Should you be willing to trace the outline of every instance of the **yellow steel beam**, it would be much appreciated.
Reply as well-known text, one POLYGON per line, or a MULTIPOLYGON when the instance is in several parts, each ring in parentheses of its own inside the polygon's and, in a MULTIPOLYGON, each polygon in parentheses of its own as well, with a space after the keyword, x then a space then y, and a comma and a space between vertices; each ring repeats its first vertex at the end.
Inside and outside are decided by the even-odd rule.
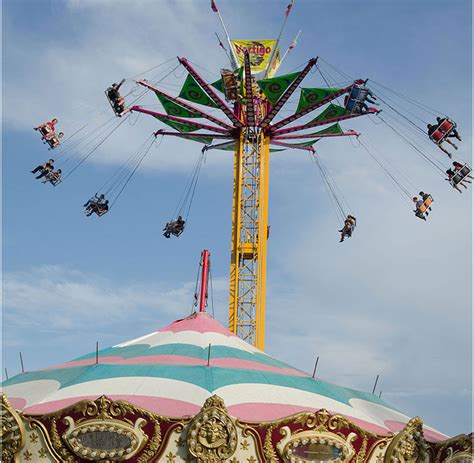
POLYGON ((236 143, 234 155, 234 179, 233 196, 232 219, 232 232, 231 255, 230 278, 230 298, 229 319, 228 326, 230 331, 237 334, 238 309, 239 267, 239 242, 241 218, 240 204, 241 190, 241 165, 243 142, 243 131, 242 129, 237 143, 236 143))
POLYGON ((259 235, 258 258, 258 300, 257 298, 256 323, 257 329, 255 346, 264 351, 265 327, 266 301, 266 274, 267 252, 268 226, 268 203, 269 181, 270 141, 269 136, 265 137, 261 134, 260 155, 260 182, 259 197, 259 235))

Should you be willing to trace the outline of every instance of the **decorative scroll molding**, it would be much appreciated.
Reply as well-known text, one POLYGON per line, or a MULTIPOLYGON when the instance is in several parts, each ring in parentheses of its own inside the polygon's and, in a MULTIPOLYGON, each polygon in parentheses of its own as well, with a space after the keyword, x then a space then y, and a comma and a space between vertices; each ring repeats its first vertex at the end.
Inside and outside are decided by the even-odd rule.
POLYGON ((23 458, 19 461, 25 460, 26 449, 35 457, 37 461, 48 463, 62 463, 63 461, 56 452, 53 447, 47 431, 43 423, 29 416, 22 416, 26 432, 26 441, 24 450, 22 453, 23 458))
MULTIPOLYGON (((289 461, 292 455, 287 453, 293 444, 292 440, 293 436, 296 447, 303 445, 326 445, 333 443, 336 449, 340 448, 342 458, 338 461, 345 461, 346 455, 350 455, 347 460, 356 463, 361 463, 367 461, 368 457, 381 442, 386 441, 388 436, 379 435, 365 430, 342 415, 331 415, 325 408, 314 413, 310 412, 303 412, 281 419, 262 423, 259 427, 266 433, 262 435, 263 445, 263 453, 267 462, 274 463, 282 460, 289 461), (287 447, 285 438, 281 440, 276 434, 279 429, 280 434, 284 434, 289 441, 287 447), (353 453, 342 454, 342 447, 352 449, 353 453), (319 438, 326 440, 325 444, 319 438), (340 447, 335 446, 336 442, 340 447), (291 433, 288 438, 289 430, 291 433), (303 440, 307 441, 303 444, 303 440)), ((299 461, 304 461, 304 458, 299 458, 299 461)))
POLYGON ((385 455, 384 462, 387 463, 419 463, 428 462, 430 458, 429 457, 428 447, 423 436, 423 420, 419 417, 415 417, 410 420, 402 431, 397 434, 389 446, 385 455))
POLYGON ((369 463, 463 463, 472 461, 472 436, 462 435, 443 442, 426 443, 423 436, 423 424, 420 418, 413 418, 399 434, 378 434, 367 431, 341 415, 332 415, 326 410, 299 413, 281 419, 259 423, 236 420, 229 416, 223 400, 217 396, 210 396, 197 416, 178 419, 160 416, 124 401, 113 401, 103 396, 94 401, 84 400, 53 413, 38 415, 24 415, 13 410, 6 397, 2 396, 2 461, 14 463, 21 461, 50 461, 72 463, 80 461, 95 461, 99 462, 132 461, 139 463, 164 462, 174 463, 183 462, 214 463, 226 461, 236 463, 264 461, 270 463, 304 461, 317 453, 324 457, 325 450, 334 462, 369 463), (110 441, 129 444, 105 449, 92 445, 98 442, 88 434, 96 432, 110 432, 122 437, 110 441))
POLYGON ((215 395, 206 400, 201 411, 191 422, 189 426, 187 440, 188 451, 192 456, 196 457, 199 463, 219 463, 224 460, 230 458, 235 453, 237 446, 237 430, 235 425, 229 416, 223 401, 219 396, 215 395))
MULTIPOLYGON (((293 463, 305 461, 304 457, 298 456, 297 452, 299 447, 310 445, 328 448, 335 448, 341 455, 337 457, 337 461, 345 463, 350 461, 356 453, 352 443, 358 436, 354 433, 350 433, 345 440, 337 434, 328 432, 306 431, 293 434, 288 426, 286 426, 280 429, 280 433, 285 437, 277 444, 278 451, 284 460, 293 463)), ((314 461, 309 459, 306 461, 314 461)), ((365 447, 364 454, 366 449, 365 447)))
POLYGON ((432 445, 435 454, 434 463, 462 463, 474 461, 473 442, 474 438, 474 434, 468 435, 463 434, 447 440, 432 445))
POLYGON ((72 417, 65 417, 64 421, 68 426, 67 431, 62 435, 62 439, 77 456, 83 459, 94 461, 106 459, 114 461, 128 460, 138 453, 143 447, 149 438, 143 433, 142 428, 147 421, 142 418, 138 418, 133 426, 123 421, 107 419, 93 420, 88 420, 77 424, 72 417))
POLYGON ((25 445, 25 428, 19 415, 13 408, 9 402, 5 394, 1 393, 1 400, 0 414, 1 430, 2 456, 2 462, 8 463, 13 462, 17 462, 19 457, 19 453, 25 445))
MULTIPOLYGON (((132 458, 138 463, 147 463, 153 460, 161 450, 162 444, 162 433, 160 424, 169 422, 170 418, 160 416, 133 405, 125 401, 113 401, 104 396, 94 400, 84 400, 58 411, 40 416, 26 416, 25 419, 32 419, 42 423, 47 434, 47 441, 51 448, 62 462, 71 463, 76 462, 78 457, 82 460, 108 462, 128 460, 132 458)), ((175 426, 178 422, 170 425, 175 426)))

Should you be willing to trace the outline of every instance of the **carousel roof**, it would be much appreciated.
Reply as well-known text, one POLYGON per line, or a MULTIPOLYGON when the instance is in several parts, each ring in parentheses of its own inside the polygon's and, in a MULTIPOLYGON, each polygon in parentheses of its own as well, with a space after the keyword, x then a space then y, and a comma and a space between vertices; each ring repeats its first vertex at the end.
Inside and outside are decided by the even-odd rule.
MULTIPOLYGON (((94 399, 104 394, 114 400, 124 400, 158 414, 171 417, 183 417, 197 414, 207 398, 215 394, 223 399, 230 415, 248 421, 267 421, 282 418, 303 411, 314 411, 324 408, 330 412, 344 415, 363 428, 381 434, 399 432, 410 419, 372 394, 331 384, 300 371, 260 351, 234 335, 205 312, 198 312, 163 329, 133 340, 99 351, 99 361, 97 365, 95 352, 66 363, 46 369, 19 374, 3 383, 3 390, 15 408, 29 414, 45 414, 57 411, 81 400, 94 399)), ((445 440, 445 436, 425 426, 425 437, 430 440, 445 440)))

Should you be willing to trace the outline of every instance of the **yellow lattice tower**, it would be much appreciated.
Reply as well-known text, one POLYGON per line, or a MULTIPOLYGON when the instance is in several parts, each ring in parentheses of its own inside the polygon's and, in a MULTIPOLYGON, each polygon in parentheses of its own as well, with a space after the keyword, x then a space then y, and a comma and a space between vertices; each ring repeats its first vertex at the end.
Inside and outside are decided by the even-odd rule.
POLYGON ((234 180, 230 285, 229 329, 248 342, 263 350, 264 346, 265 290, 268 213, 269 146, 269 140, 260 129, 252 127, 243 127, 234 153, 234 180))

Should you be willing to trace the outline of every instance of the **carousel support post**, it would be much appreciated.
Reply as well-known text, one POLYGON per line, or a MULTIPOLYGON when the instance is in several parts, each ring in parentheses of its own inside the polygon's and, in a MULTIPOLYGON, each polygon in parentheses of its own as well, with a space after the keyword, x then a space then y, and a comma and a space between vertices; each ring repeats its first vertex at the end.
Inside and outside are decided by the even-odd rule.
POLYGON ((22 372, 22 373, 26 372, 24 370, 24 365, 23 361, 22 354, 20 351, 19 354, 20 360, 22 372))
POLYGON ((373 387, 372 394, 375 394, 376 387, 379 379, 379 374, 377 374, 375 382, 373 387))
POLYGON ((316 360, 312 376, 314 378, 316 373, 319 360, 319 355, 316 360))

